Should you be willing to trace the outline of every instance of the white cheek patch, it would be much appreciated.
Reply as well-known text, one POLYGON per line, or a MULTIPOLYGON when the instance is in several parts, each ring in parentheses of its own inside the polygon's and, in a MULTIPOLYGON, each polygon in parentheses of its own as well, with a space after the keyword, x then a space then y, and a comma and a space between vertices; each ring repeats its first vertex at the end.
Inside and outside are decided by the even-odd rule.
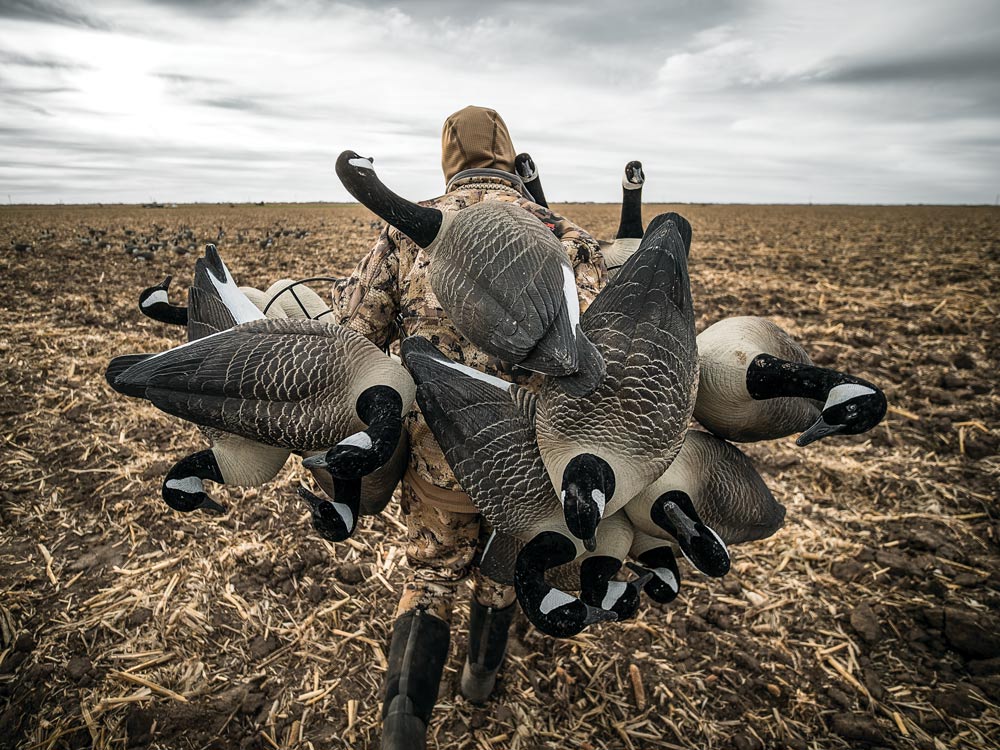
POLYGON ((337 502, 331 502, 334 508, 340 516, 348 529, 352 529, 354 526, 354 517, 349 507, 345 504, 337 502))
POLYGON ((577 601, 577 599, 563 591, 553 588, 544 597, 539 607, 541 614, 546 615, 557 608, 577 601))
POLYGON ((195 494, 204 492, 204 486, 202 480, 197 477, 192 476, 181 479, 171 479, 166 482, 166 488, 175 489, 190 494, 195 494))
POLYGON ((828 408, 845 402, 856 397, 875 394, 875 392, 872 388, 858 384, 852 383, 847 383, 836 386, 829 391, 824 408, 828 408))
POLYGON ((599 515, 603 517, 604 512, 606 505, 606 498, 604 493, 598 489, 594 489, 592 492, 592 499, 597 504, 599 511, 599 515))
POLYGON ((674 591, 678 591, 679 589, 677 579, 672 570, 668 568, 655 568, 653 571, 658 579, 674 591))
POLYGON ((572 269, 567 262, 562 265, 564 284, 563 290, 571 325, 575 336, 576 327, 579 323, 580 317, 580 311, 579 300, 575 277, 572 269))
POLYGON ((141 306, 144 308, 148 308, 158 303, 168 304, 168 294, 166 290, 158 289, 151 294, 143 301, 141 306))
POLYGON ((355 446, 367 450, 372 449, 373 443, 367 432, 361 431, 350 436, 339 442, 337 445, 344 445, 355 446))
POLYGON ((349 165, 357 168, 369 170, 373 170, 373 161, 362 157, 358 157, 349 159, 349 165))
POLYGON ((435 356, 435 361, 448 367, 459 371, 470 377, 474 378, 504 391, 509 391, 512 383, 460 364, 443 357, 439 358, 435 356))
POLYGON ((640 190, 643 186, 642 182, 636 183, 629 182, 627 176, 623 176, 622 185, 625 190, 640 190))
POLYGON ((604 610, 610 610, 619 600, 624 594, 627 588, 627 584, 619 581, 612 581, 608 583, 607 592, 600 605, 604 610))

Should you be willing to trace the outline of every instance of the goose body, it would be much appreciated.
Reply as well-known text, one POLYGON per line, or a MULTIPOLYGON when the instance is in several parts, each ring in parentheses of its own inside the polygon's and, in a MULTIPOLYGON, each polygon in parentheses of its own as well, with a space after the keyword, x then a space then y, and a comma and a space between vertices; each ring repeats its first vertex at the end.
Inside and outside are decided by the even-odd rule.
POLYGON ((606 362, 606 373, 592 393, 578 396, 564 378, 547 378, 538 398, 537 430, 538 446, 553 485, 560 490, 569 527, 584 540, 592 534, 602 516, 612 514, 664 472, 679 449, 693 411, 698 372, 693 313, 684 246, 673 222, 658 217, 650 224, 640 249, 596 298, 582 318, 582 327, 606 362))
POLYGON ((404 362, 417 383, 417 401, 452 470, 481 513, 498 533, 496 552, 507 549, 505 559, 515 562, 501 565, 496 569, 513 581, 520 604, 534 625, 550 635, 568 636, 601 619, 615 619, 615 615, 592 606, 545 581, 545 571, 576 559, 585 548, 567 529, 558 497, 545 469, 535 438, 534 418, 537 399, 534 394, 518 386, 452 362, 425 339, 413 336, 403 341, 401 349, 404 362), (511 550, 508 542, 517 539, 521 543, 511 550))
POLYGON ((560 376, 576 373, 587 362, 587 372, 600 372, 599 355, 579 328, 580 308, 574 272, 559 241, 542 221, 518 206, 496 201, 480 202, 458 211, 443 211, 411 203, 393 193, 378 180, 370 161, 348 150, 337 160, 337 173, 350 194, 426 250, 431 260, 429 275, 432 290, 458 331, 477 347, 507 363, 541 373, 560 376))
POLYGON ((238 288, 212 246, 196 266, 195 281, 189 292, 189 343, 156 355, 131 355, 114 359, 106 372, 109 383, 121 393, 149 400, 161 410, 199 424, 213 441, 213 450, 187 457, 168 475, 163 494, 174 493, 181 508, 220 507, 206 496, 200 481, 262 483, 278 472, 289 452, 317 451, 303 463, 312 470, 329 472, 343 502, 326 503, 303 491, 315 510, 328 516, 319 526, 335 541, 352 532, 360 509, 362 477, 379 468, 400 451, 401 418, 413 400, 414 386, 407 372, 359 334, 341 327, 304 319, 267 319, 238 288), (222 471, 224 465, 247 466, 244 476, 222 471), (232 460, 217 460, 215 445, 224 453, 236 453, 232 460))
POLYGON ((730 564, 727 545, 766 538, 783 526, 785 510, 775 499, 750 461, 738 448, 708 433, 692 429, 687 432, 682 447, 666 471, 626 505, 625 511, 637 530, 648 536, 675 540, 686 558, 697 568, 708 575, 719 576, 728 571, 730 564))
MULTIPOLYGON (((211 449, 190 455, 173 466, 165 477, 162 490, 163 497, 171 507, 181 511, 199 508, 218 510, 222 508, 205 493, 204 480, 208 479, 234 486, 258 486, 271 480, 285 464, 290 452, 287 448, 265 444, 214 426, 201 425, 200 429, 210 441, 211 449)), ((167 295, 171 277, 140 294, 140 309, 151 317, 164 322, 186 325, 189 341, 194 341, 220 332, 242 323, 263 319, 264 315, 236 285, 231 274, 214 245, 207 245, 204 257, 196 261, 194 277, 187 307, 170 306, 167 295)), ((115 359, 106 375, 114 388, 118 376, 131 366, 147 358, 134 356, 115 359)))
POLYGON ((746 316, 727 318, 708 327, 697 338, 700 376, 695 418, 711 432, 727 440, 747 442, 780 438, 798 432, 803 433, 797 441, 801 446, 832 433, 856 434, 872 428, 883 418, 887 407, 884 395, 873 383, 837 371, 813 366, 806 351, 777 325, 763 318, 746 316))

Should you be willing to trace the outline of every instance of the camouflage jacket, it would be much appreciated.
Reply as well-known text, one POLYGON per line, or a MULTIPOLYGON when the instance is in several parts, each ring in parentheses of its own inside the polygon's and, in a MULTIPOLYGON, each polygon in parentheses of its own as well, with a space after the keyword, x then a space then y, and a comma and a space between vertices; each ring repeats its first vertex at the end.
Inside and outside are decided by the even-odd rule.
MULTIPOLYGON (((352 328, 384 348, 396 340, 414 335, 424 336, 454 360, 487 373, 511 380, 499 360, 481 351, 459 333, 441 307, 430 285, 428 270, 431 261, 425 251, 396 229, 387 226, 381 233, 374 247, 358 264, 351 276, 335 284, 333 291, 333 308, 341 324, 352 328)), ((507 181, 499 171, 493 176, 485 176, 478 169, 476 174, 464 179, 462 174, 455 176, 446 195, 421 204, 445 210, 458 210, 482 201, 501 201, 517 204, 541 219, 560 239, 575 271, 582 312, 589 305, 606 282, 606 267, 597 243, 589 234, 566 219, 530 201, 514 185, 517 178, 507 181)), ((411 447, 411 467, 419 477, 443 489, 463 491, 415 404, 406 421, 411 447)), ((520 384, 536 389, 540 383, 540 376, 533 376, 520 384)))

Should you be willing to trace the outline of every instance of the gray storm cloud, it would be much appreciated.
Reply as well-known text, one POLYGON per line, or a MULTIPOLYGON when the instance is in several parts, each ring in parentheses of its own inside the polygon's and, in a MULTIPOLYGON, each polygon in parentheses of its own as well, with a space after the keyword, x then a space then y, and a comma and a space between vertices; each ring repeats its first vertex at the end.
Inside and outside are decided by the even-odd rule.
POLYGON ((993 203, 1000 188, 1000 7, 995 2, 802 4, 792 0, 701 3, 645 0, 631 4, 494 2, 484 9, 468 2, 259 2, 3 0, 0 4, 0 189, 13 202, 348 200, 331 169, 336 154, 347 147, 375 157, 382 174, 414 199, 440 193, 439 128, 446 115, 470 102, 495 107, 508 121, 517 148, 533 153, 552 200, 616 201, 622 164, 637 157, 645 163, 649 201, 734 202, 993 203))

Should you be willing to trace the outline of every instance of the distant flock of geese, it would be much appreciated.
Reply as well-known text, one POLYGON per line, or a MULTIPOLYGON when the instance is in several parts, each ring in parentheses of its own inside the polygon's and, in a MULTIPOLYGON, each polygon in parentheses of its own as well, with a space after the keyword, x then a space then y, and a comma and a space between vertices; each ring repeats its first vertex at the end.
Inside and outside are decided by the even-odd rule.
MULTIPOLYGON (((385 508, 408 463, 409 446, 402 420, 416 401, 460 483, 493 529, 479 565, 485 575, 514 586, 522 609, 537 628, 555 637, 572 636, 594 622, 626 619, 637 612, 642 592, 661 604, 674 600, 681 585, 676 551, 706 576, 722 576, 730 569, 729 545, 768 537, 783 525, 785 512, 735 442, 771 440, 797 433, 799 446, 835 434, 859 434, 877 425, 886 413, 886 398, 876 385, 845 373, 813 366, 804 349, 776 324, 759 317, 724 318, 697 335, 687 266, 693 230, 678 213, 660 214, 644 228, 641 216, 642 165, 632 161, 624 168, 621 222, 615 240, 600 243, 610 276, 606 286, 582 315, 571 266, 559 241, 537 217, 510 203, 486 201, 445 213, 407 201, 382 184, 369 160, 348 150, 337 159, 337 174, 353 197, 429 252, 431 287, 460 333, 488 354, 546 377, 538 393, 457 363, 419 335, 402 340, 400 358, 392 357, 354 331, 331 322, 327 304, 308 287, 283 279, 264 291, 238 286, 213 244, 197 262, 186 306, 170 304, 169 278, 139 295, 140 310, 160 322, 186 326, 188 342, 164 352, 116 357, 105 374, 113 389, 198 425, 212 446, 179 460, 163 479, 162 497, 173 510, 224 511, 206 492, 204 481, 252 487, 273 479, 293 452, 301 456, 327 497, 298 488, 311 508, 314 527, 327 540, 342 542, 356 531, 359 517, 385 508), (636 577, 616 580, 625 565, 636 577)), ((536 166, 522 153, 515 168, 537 203, 547 205, 536 166)))

